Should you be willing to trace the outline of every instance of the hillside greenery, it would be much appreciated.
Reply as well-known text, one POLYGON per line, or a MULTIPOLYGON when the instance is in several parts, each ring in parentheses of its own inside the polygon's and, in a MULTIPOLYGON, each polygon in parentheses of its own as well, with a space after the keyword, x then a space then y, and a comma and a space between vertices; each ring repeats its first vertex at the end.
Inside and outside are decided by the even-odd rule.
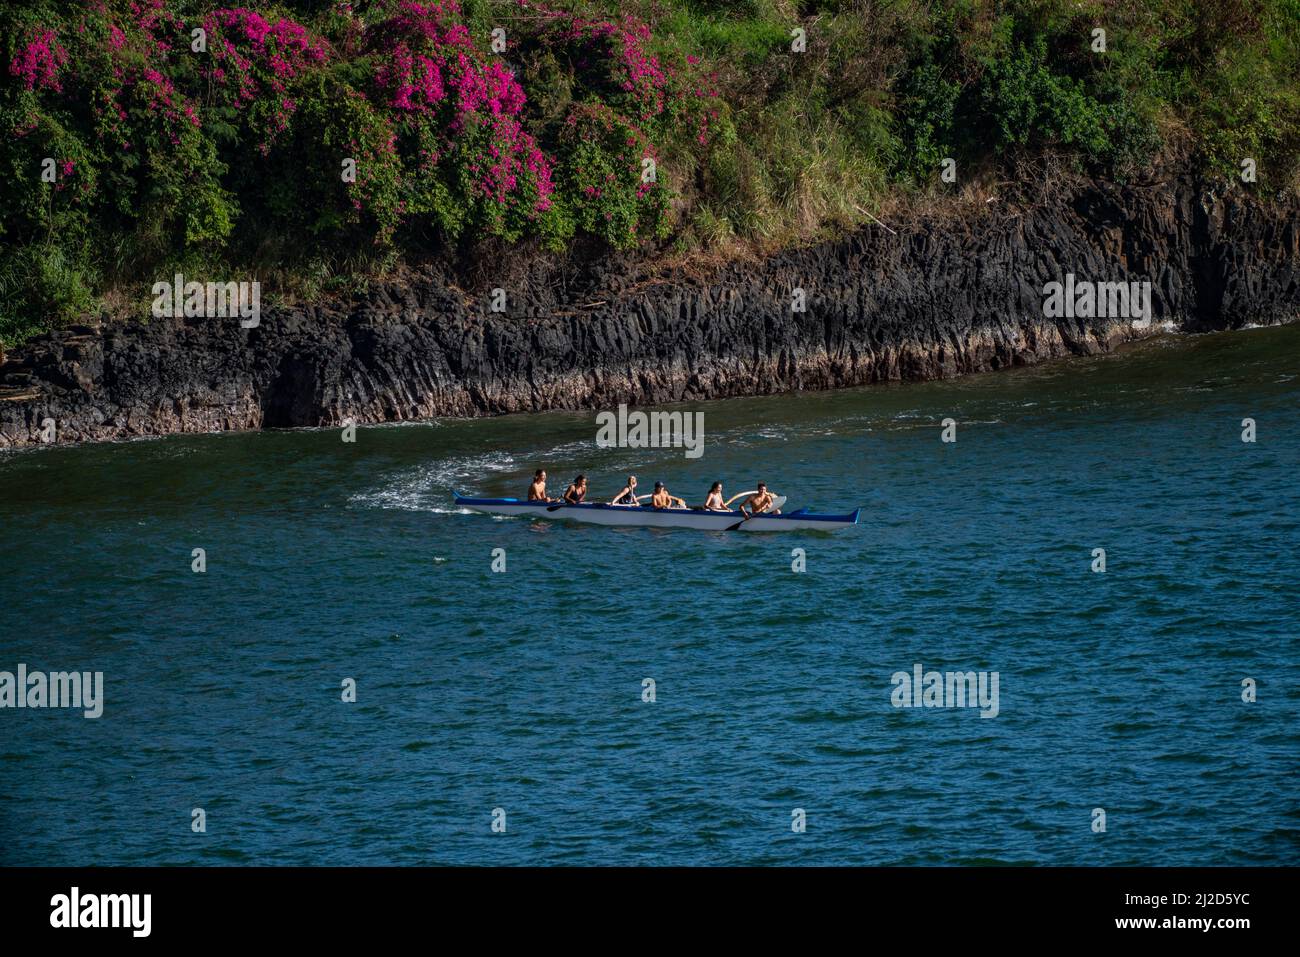
POLYGON ((35 0, 0 12, 0 346, 87 314, 141 314, 151 284, 178 271, 197 279, 261 279, 276 297, 345 292, 400 264, 439 254, 475 255, 509 246, 555 251, 627 250, 680 258, 765 250, 830 235, 910 203, 932 203, 1019 178, 1085 174, 1123 180, 1163 169, 1187 170, 1269 195, 1296 190, 1300 174, 1300 0, 1149 0, 1141 4, 1094 0, 618 0, 353 0, 302 0, 245 8, 182 0, 35 0), (1255 183, 1240 181, 1247 158, 1257 167, 1255 183), (957 181, 940 177, 948 159, 957 181))

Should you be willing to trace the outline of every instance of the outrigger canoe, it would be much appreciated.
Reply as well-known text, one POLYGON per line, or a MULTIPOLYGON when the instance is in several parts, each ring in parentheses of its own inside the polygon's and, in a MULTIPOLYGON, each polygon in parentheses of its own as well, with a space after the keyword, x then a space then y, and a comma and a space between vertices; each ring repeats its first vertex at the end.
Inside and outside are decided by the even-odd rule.
POLYGON ((861 508, 842 514, 813 513, 805 509, 779 514, 760 514, 747 519, 738 511, 717 512, 699 509, 657 508, 652 506, 612 505, 601 503, 550 503, 507 498, 473 498, 455 494, 455 504, 482 513, 498 515, 521 516, 613 526, 693 528, 720 531, 734 530, 753 531, 831 531, 857 524, 861 508))

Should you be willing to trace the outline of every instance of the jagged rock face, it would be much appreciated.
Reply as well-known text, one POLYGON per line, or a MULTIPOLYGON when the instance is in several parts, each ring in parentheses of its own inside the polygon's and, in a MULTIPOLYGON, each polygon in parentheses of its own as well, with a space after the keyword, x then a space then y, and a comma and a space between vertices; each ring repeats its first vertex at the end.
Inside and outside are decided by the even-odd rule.
POLYGON ((1124 319, 1045 319, 1042 286, 1070 274, 1097 281, 1151 281, 1152 331, 1169 321, 1189 332, 1292 321, 1300 314, 1300 224, 1295 203, 1262 205, 1240 191, 1217 194, 1180 183, 1126 188, 1094 183, 1049 206, 1009 206, 970 216, 894 224, 895 234, 875 225, 836 242, 785 252, 762 262, 717 267, 705 279, 664 279, 614 256, 584 264, 541 262, 521 281, 501 283, 508 295, 506 314, 488 312, 488 286, 465 295, 454 277, 429 269, 418 281, 380 286, 351 305, 263 311, 259 327, 244 330, 237 319, 177 319, 94 329, 80 325, 42 336, 14 350, 0 366, 0 447, 38 444, 52 418, 55 441, 68 442, 187 432, 367 422, 670 402, 944 377, 1106 350, 1145 333, 1124 319), (791 310, 793 288, 806 290, 806 312, 791 310))

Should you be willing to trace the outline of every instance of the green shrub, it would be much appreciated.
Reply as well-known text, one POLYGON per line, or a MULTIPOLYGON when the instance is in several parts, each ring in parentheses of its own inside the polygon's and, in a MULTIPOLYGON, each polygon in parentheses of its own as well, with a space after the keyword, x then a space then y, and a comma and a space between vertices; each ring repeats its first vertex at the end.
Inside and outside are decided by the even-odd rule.
POLYGON ((76 256, 72 256, 59 244, 32 244, 9 250, 0 262, 0 346, 10 347, 40 332, 89 312, 95 302, 90 288, 98 277, 88 274, 76 256))
POLYGON ((667 236, 669 198, 654 169, 654 181, 648 181, 650 168, 645 161, 658 165, 657 153, 641 131, 610 109, 599 105, 576 105, 569 114, 560 140, 565 158, 560 171, 561 193, 566 210, 578 229, 598 237, 616 249, 629 249, 645 238, 667 236))

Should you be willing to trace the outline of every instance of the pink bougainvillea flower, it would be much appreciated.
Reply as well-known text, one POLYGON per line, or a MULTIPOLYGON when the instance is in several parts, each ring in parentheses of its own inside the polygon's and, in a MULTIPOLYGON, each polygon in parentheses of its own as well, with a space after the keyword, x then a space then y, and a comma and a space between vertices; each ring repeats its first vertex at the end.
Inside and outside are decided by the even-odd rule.
POLYGON ((60 70, 68 63, 68 53, 58 42, 55 31, 51 29, 38 30, 25 46, 21 48, 9 65, 10 74, 21 79, 28 90, 45 89, 61 92, 62 86, 58 78, 60 70))

